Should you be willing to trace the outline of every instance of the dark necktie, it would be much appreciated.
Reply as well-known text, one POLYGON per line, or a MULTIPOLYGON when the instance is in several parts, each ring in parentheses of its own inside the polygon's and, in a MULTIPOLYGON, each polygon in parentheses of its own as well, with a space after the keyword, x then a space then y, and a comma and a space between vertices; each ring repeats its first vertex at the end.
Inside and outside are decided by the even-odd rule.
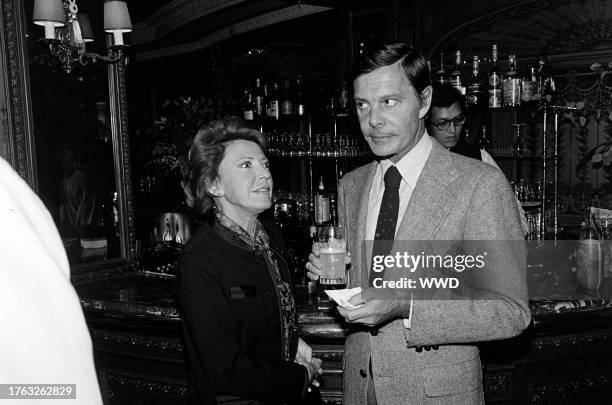
MULTIPOLYGON (((402 177, 398 170, 395 166, 391 166, 387 170, 384 177, 385 188, 378 216, 372 252, 372 258, 379 255, 389 255, 395 235, 395 230, 397 222, 399 207, 399 188, 402 177)), ((370 287, 372 285, 374 278, 383 277, 385 272, 375 272, 370 269, 369 277, 370 287)))

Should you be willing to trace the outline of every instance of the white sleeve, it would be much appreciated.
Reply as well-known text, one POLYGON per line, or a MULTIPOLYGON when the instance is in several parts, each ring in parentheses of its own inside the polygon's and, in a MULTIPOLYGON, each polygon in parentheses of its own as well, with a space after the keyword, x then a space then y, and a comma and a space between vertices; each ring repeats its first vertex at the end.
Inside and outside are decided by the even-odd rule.
POLYGON ((497 169, 501 170, 492 157, 486 150, 482 149, 480 149, 481 156, 481 160, 485 163, 497 168, 497 169))
MULTIPOLYGON (((523 234, 527 234, 529 230, 529 226, 526 217, 525 213, 519 200, 516 199, 517 206, 519 214, 521 226, 523 234)), ((481 148, 481 158, 483 162, 488 164, 501 170, 489 153, 485 150, 481 148)))
POLYGON ((60 236, 51 216, 40 199, 6 161, 0 158, 0 222, 3 228, 0 236, 0 324, 11 326, 0 334, 0 356, 2 360, 0 371, 0 382, 11 384, 76 384, 78 398, 74 403, 92 405, 102 404, 94 363, 92 344, 79 299, 70 281, 70 266, 60 236))

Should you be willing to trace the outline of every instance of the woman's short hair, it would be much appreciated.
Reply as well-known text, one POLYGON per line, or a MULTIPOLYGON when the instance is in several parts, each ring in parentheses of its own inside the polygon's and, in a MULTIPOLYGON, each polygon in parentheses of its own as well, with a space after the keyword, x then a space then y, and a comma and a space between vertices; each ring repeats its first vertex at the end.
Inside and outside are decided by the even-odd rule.
POLYGON ((371 72, 379 68, 392 65, 399 61, 403 71, 409 82, 420 95, 430 83, 430 77, 429 68, 425 59, 416 49, 404 43, 398 42, 397 43, 381 44, 370 49, 361 54, 353 67, 351 76, 353 82, 360 76, 371 72))
POLYGON ((229 142, 237 140, 245 140, 254 142, 259 145, 264 153, 266 148, 266 139, 260 132, 246 126, 243 120, 236 116, 213 121, 199 129, 195 136, 189 151, 186 168, 182 183, 187 206, 193 210, 196 215, 205 216, 214 205, 213 196, 209 193, 209 188, 214 182, 218 176, 219 165, 223 159, 226 146, 229 142))

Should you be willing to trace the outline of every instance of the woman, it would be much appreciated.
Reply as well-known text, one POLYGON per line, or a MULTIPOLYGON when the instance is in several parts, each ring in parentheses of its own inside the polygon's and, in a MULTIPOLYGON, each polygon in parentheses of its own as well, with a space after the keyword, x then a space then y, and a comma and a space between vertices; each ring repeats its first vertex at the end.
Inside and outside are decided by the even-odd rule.
POLYGON ((297 317, 282 237, 272 221, 259 220, 258 215, 270 207, 273 183, 264 150, 264 138, 259 132, 242 126, 238 118, 212 122, 198 131, 189 152, 188 167, 183 183, 187 205, 205 220, 183 249, 180 264, 178 294, 182 309, 184 334, 188 358, 191 364, 195 391, 201 403, 212 404, 225 401, 232 403, 298 403, 306 397, 310 385, 321 372, 321 360, 312 358, 310 349, 298 336, 297 317))

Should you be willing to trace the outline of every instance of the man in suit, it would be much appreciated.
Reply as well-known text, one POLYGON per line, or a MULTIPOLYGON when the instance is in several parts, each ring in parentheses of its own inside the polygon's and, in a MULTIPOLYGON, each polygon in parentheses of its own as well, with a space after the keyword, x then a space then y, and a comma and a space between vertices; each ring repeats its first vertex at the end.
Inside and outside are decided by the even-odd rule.
MULTIPOLYGON (((344 176, 338 189, 339 221, 346 229, 348 250, 353 257, 348 279, 349 287, 361 286, 364 290, 349 300, 356 308, 338 307, 338 311, 349 323, 365 325, 369 331, 362 329, 347 336, 344 361, 344 403, 352 405, 439 404, 473 404, 484 403, 479 352, 474 342, 507 338, 521 333, 531 321, 525 277, 526 251, 512 189, 500 171, 479 161, 452 153, 427 134, 424 121, 431 102, 431 89, 426 61, 419 53, 408 45, 396 43, 382 46, 362 56, 353 80, 357 114, 364 137, 378 159, 344 176), (421 249, 424 240, 435 249, 458 254, 485 254, 486 264, 459 292, 428 290, 414 293, 410 288, 380 288, 382 280, 396 280, 408 274, 403 269, 388 266, 384 272, 372 271, 373 257, 381 252, 379 240, 392 240, 393 246, 383 254, 421 249), (433 241, 444 241, 444 248, 433 241)), ((307 268, 311 278, 317 279, 320 274, 319 250, 315 243, 307 268)))

